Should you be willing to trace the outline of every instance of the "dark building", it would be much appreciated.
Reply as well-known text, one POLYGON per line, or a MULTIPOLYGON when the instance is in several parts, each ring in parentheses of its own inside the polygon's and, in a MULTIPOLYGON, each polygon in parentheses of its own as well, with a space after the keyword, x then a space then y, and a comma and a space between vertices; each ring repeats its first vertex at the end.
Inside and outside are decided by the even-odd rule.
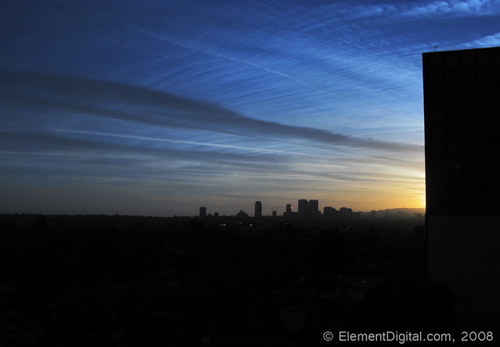
POLYGON ((497 330, 500 326, 500 301, 497 296, 500 280, 500 192, 500 47, 492 48, 442 52, 423 53, 423 71, 426 177, 426 226, 428 242, 428 271, 431 278, 446 285, 455 294, 457 317, 466 329, 497 330))
POLYGON ((242 210, 241 210, 236 214, 236 218, 241 219, 247 219, 249 217, 247 213, 246 213, 242 210))
POLYGON ((289 219, 294 217, 293 209, 291 204, 287 204, 286 207, 286 209, 283 215, 284 217, 289 219))
POLYGON ((351 219, 353 216, 353 210, 351 208, 341 207, 339 212, 342 219, 351 219))
POLYGON ((310 200, 308 203, 308 209, 309 217, 315 219, 315 218, 319 218, 321 216, 321 212, 319 210, 319 201, 317 200, 310 200))
POLYGON ((259 218, 263 217, 262 216, 262 205, 261 201, 256 201, 255 204, 255 210, 254 217, 259 218))
POLYGON ((337 219, 339 216, 339 211, 334 208, 330 206, 326 206, 325 208, 324 206, 323 216, 324 218, 333 219, 337 219))
POLYGON ((306 218, 307 214, 308 201, 305 199, 302 199, 298 200, 298 213, 300 218, 306 218))
POLYGON ((429 53, 423 54, 426 167, 427 215, 500 215, 500 164, 499 157, 500 143, 499 139, 500 129, 500 47, 496 48, 429 53))
POLYGON ((321 216, 321 212, 319 210, 319 201, 317 200, 312 200, 308 201, 305 199, 301 199, 299 200, 298 201, 298 210, 299 218, 306 219, 313 219, 318 218, 321 216))
POLYGON ((200 207, 199 216, 204 218, 205 216, 206 218, 206 207, 200 207))

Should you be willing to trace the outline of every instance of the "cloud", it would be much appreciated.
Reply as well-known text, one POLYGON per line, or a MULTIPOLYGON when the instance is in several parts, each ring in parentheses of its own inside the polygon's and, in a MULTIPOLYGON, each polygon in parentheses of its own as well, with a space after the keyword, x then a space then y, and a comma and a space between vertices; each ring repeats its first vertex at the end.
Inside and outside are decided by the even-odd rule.
POLYGON ((440 44, 438 49, 447 50, 458 50, 469 49, 484 48, 495 47, 500 46, 500 32, 481 37, 474 40, 463 42, 464 41, 456 42, 457 41, 451 42, 446 41, 442 42, 435 42, 435 44, 440 44))
POLYGON ((65 129, 54 128, 50 130, 71 133, 80 134, 95 135, 109 137, 114 137, 126 139, 150 141, 194 146, 211 147, 217 149, 231 149, 238 150, 249 153, 263 154, 288 155, 293 155, 310 157, 313 156, 319 157, 318 155, 302 153, 298 152, 269 149, 253 147, 249 147, 234 145, 220 144, 187 140, 180 140, 161 138, 146 136, 142 136, 127 134, 120 134, 111 132, 89 131, 65 129))
POLYGON ((463 17, 485 15, 494 15, 499 13, 498 1, 494 0, 470 0, 464 1, 450 0, 444 1, 440 0, 427 3, 407 4, 408 3, 392 4, 379 4, 371 6, 362 5, 344 9, 341 13, 349 19, 358 19, 383 17, 404 18, 424 18, 441 17, 444 15, 454 17, 463 17))
MULTIPOLYGON (((259 151, 250 152, 243 155, 217 152, 201 152, 160 147, 156 148, 150 148, 125 144, 111 143, 86 139, 70 138, 61 135, 64 131, 58 131, 51 133, 11 132, 0 131, 0 142, 2 150, 0 154, 12 156, 15 158, 20 156, 41 157, 46 158, 38 164, 43 165, 51 156, 55 160, 78 162, 97 160, 100 164, 109 164, 112 158, 119 158, 128 164, 132 160, 137 161, 139 167, 145 167, 141 164, 145 161, 153 163, 163 160, 189 161, 211 163, 220 165, 225 164, 239 166, 247 163, 256 167, 260 165, 278 164, 286 161, 287 156, 279 155, 270 151, 263 154, 259 151)), ((131 138, 127 135, 100 133, 104 136, 115 136, 131 138)), ((92 132, 79 132, 83 134, 92 132)))
POLYGON ((498 3, 497 1, 483 0, 484 1, 476 0, 459 1, 455 0, 449 0, 447 1, 436 1, 426 4, 419 4, 412 7, 411 8, 400 13, 400 16, 405 17, 429 17, 447 15, 455 17, 463 17, 481 15, 491 15, 499 12, 498 3))
POLYGON ((0 76, 0 96, 5 102, 47 110, 80 113, 102 117, 114 118, 165 127, 180 127, 267 139, 286 140, 292 139, 298 144, 306 145, 310 142, 331 146, 336 146, 400 152, 422 152, 422 146, 360 138, 310 127, 296 126, 254 119, 217 105, 197 100, 180 97, 172 94, 134 85, 68 76, 27 72, 11 72, 1 71, 0 76))
POLYGON ((464 48, 483 48, 500 46, 500 32, 499 32, 492 35, 489 35, 465 44, 461 45, 464 48))

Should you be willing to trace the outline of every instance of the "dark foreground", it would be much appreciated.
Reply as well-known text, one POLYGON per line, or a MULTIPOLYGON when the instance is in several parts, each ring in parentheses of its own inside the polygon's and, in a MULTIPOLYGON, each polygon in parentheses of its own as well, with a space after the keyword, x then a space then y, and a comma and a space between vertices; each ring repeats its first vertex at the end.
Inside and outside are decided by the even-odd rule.
MULTIPOLYGON (((425 273, 425 235, 422 218, 408 216, 337 220, 286 221, 281 218, 243 219, 228 217, 198 219, 113 216, 68 216, 2 215, 0 219, 1 268, 0 287, 0 346, 314 346, 336 344, 348 333, 380 333, 371 337, 380 340, 383 334, 395 345, 401 345, 402 339, 414 347, 422 343, 407 341, 419 333, 450 333, 458 341, 459 327, 453 322, 453 298, 444 288, 427 280, 425 273)), ((366 343, 353 342, 346 345, 353 346, 366 343)))

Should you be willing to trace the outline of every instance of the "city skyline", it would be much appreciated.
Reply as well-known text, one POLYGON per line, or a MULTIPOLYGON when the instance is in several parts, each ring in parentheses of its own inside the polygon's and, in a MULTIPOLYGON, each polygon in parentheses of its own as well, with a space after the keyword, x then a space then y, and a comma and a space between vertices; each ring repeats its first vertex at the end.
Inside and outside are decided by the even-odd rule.
POLYGON ((426 52, 500 46, 500 33, 496 27, 500 10, 500 1, 470 1, 371 2, 365 1, 328 4, 317 1, 274 1, 193 3, 189 1, 143 2, 19 1, 3 4, 0 25, 0 43, 4 54, 0 55, 0 212, 7 213, 155 215, 159 216, 194 215, 205 205, 208 213, 231 215, 240 210, 253 213, 255 201, 263 201, 263 216, 269 213, 266 206, 280 206, 280 215, 295 197, 315 197, 323 206, 348 207, 356 211, 425 207, 425 176, 421 53, 426 52))
MULTIPOLYGON (((235 206, 233 213, 227 214, 221 214, 216 210, 203 206, 199 206, 199 214, 185 215, 181 217, 211 217, 215 216, 234 217, 241 211, 247 214, 252 218, 270 217, 281 217, 297 219, 314 219, 324 217, 336 219, 339 213, 345 216, 345 211, 348 211, 352 218, 352 213, 361 213, 375 217, 377 212, 376 210, 360 211, 354 211, 350 208, 345 206, 332 206, 326 205, 317 200, 297 199, 297 204, 286 204, 286 206, 277 206, 263 203, 260 201, 255 201, 253 210, 248 210, 235 206), (322 211, 328 211, 327 215, 322 211), (276 211, 276 216, 274 214, 276 211)), ((378 212, 388 212, 392 210, 401 211, 408 210, 413 215, 425 213, 425 208, 397 208, 393 209, 378 210, 378 212)))

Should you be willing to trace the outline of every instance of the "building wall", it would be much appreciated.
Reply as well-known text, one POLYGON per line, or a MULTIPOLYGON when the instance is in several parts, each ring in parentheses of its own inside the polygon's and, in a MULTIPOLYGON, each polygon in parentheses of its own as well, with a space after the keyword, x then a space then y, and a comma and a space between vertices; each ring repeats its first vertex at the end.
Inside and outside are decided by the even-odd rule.
POLYGON ((308 205, 308 201, 304 199, 300 199, 299 201, 298 199, 298 213, 301 218, 305 218, 307 215, 308 205))
POLYGON ((258 218, 262 217, 262 203, 260 201, 256 201, 255 204, 255 211, 254 216, 258 218))
POLYGON ((310 200, 308 203, 308 217, 313 219, 318 218, 322 215, 321 214, 319 210, 319 201, 317 200, 310 200))
POLYGON ((500 47, 498 48, 430 53, 423 54, 426 177, 427 193, 427 215, 500 215, 500 163, 498 159, 500 155, 500 47))
POLYGON ((455 298, 456 319, 468 330, 482 331, 491 330, 500 333, 500 178, 500 57, 500 47, 495 48, 429 53, 423 54, 426 181, 426 228, 428 243, 428 271, 430 278, 449 287, 455 298))
POLYGON ((199 213, 200 217, 206 217, 206 207, 200 207, 200 211, 199 213))
POLYGON ((452 293, 455 299, 455 317, 464 329, 469 329, 477 332, 491 330, 500 333, 500 216, 427 216, 428 242, 429 277, 433 280, 446 286, 452 293))

